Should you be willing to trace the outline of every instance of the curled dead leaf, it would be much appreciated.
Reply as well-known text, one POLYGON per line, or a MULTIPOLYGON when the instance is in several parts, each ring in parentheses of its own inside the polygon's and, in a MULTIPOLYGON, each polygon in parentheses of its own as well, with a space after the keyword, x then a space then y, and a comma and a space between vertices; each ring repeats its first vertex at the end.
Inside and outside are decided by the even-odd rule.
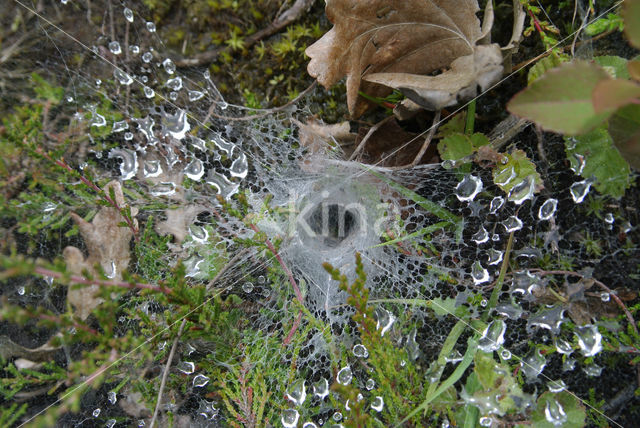
MULTIPOLYGON (((88 251, 86 259, 80 249, 72 246, 66 247, 63 252, 68 271, 76 275, 82 276, 85 271, 96 275, 95 265, 99 265, 108 277, 117 280, 122 278, 122 273, 128 266, 130 258, 130 242, 133 236, 131 229, 120 224, 125 220, 118 209, 111 207, 102 207, 90 223, 73 212, 71 216, 78 226, 80 232, 88 251)), ((96 296, 99 286, 95 285, 85 287, 70 287, 67 296, 68 301, 74 306, 80 319, 86 319, 92 310, 103 301, 96 296)), ((121 207, 125 206, 124 196, 119 182, 111 181, 105 186, 104 190, 108 195, 112 190, 115 197, 115 202, 121 207)), ((130 216, 135 217, 138 208, 133 207, 130 216)), ((138 222, 134 220, 136 227, 138 222)))
POLYGON ((318 82, 328 88, 346 75, 348 109, 352 116, 358 117, 367 107, 358 96, 358 91, 362 90, 373 96, 384 96, 390 89, 370 84, 361 86, 363 76, 375 73, 406 73, 424 75, 449 67, 457 58, 474 55, 476 43, 484 36, 476 13, 479 9, 477 0, 464 0, 444 2, 429 0, 407 0, 400 2, 385 0, 362 1, 358 0, 327 0, 326 15, 335 26, 305 51, 311 59, 307 69, 310 75, 317 78, 318 82))

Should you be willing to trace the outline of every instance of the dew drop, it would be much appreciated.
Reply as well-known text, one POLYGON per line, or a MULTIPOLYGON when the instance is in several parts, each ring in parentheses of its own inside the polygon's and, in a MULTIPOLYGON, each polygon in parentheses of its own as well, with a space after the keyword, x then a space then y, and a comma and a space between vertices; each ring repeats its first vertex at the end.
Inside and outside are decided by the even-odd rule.
POLYGON ((367 349, 364 345, 360 344, 356 344, 353 348, 352 351, 354 355, 355 356, 359 358, 367 358, 369 354, 367 349))
POLYGON ((295 409, 287 409, 282 412, 281 421, 283 427, 288 428, 295 428, 297 425, 299 417, 299 412, 295 409))
POLYGON ((468 201, 472 201, 478 193, 482 191, 483 187, 482 179, 472 175, 467 175, 456 187, 456 197, 462 202, 468 201))
POLYGON ((481 265, 479 261, 475 261, 473 265, 472 264, 471 274, 474 284, 481 284, 489 281, 490 277, 488 271, 481 265))
POLYGON ((503 187, 508 185, 517 175, 513 166, 508 166, 510 167, 505 168, 498 173, 494 177, 494 183, 499 186, 503 187))
POLYGON ((607 212, 604 218, 604 221, 608 224, 613 224, 615 220, 615 219, 612 213, 609 212, 608 214, 607 212))
POLYGON ((166 86, 169 88, 174 91, 178 91, 183 88, 182 87, 183 85, 182 78, 179 76, 176 77, 168 80, 167 79, 166 86))
POLYGON ((521 363, 521 367, 523 372, 528 379, 533 379, 537 377, 543 370, 546 365, 546 359, 541 353, 539 349, 535 349, 526 357, 525 357, 521 363))
POLYGON ((571 344, 567 341, 561 338, 556 337, 554 340, 555 348, 556 346, 556 351, 561 354, 569 355, 573 352, 573 348, 571 344))
POLYGON ((512 356, 512 354, 509 350, 505 349, 504 349, 502 350, 501 350, 500 354, 502 358, 502 359, 506 360, 510 360, 512 356))
POLYGON ((592 182, 591 180, 584 180, 579 182, 573 183, 570 188, 570 192, 573 199, 575 203, 581 203, 589 192, 592 182))
POLYGON ((119 68, 115 67, 117 68, 114 68, 114 76, 120 84, 127 86, 131 85, 133 83, 133 79, 130 75, 119 68))
POLYGON ((176 368, 180 371, 186 374, 192 374, 195 370, 195 364, 192 362, 183 361, 178 364, 176 368))
POLYGON ((21 287, 18 287, 17 293, 20 295, 24 295, 26 291, 24 286, 19 286, 21 287))
POLYGON ((534 193, 535 189, 535 178, 532 176, 528 176, 523 180, 519 183, 514 186, 509 192, 507 199, 517 205, 521 205, 525 201, 533 198, 534 193))
POLYGON ((129 48, 129 50, 132 54, 137 55, 138 55, 140 51, 140 47, 137 45, 130 45, 129 48))
POLYGON ((113 428, 117 422, 116 419, 111 418, 105 422, 105 426, 108 428, 113 428))
POLYGON ((246 293, 250 293, 253 291, 254 287, 253 283, 249 282, 245 282, 242 286, 242 290, 246 293))
POLYGON ((151 62, 153 58, 153 54, 151 52, 147 52, 143 54, 142 57, 143 62, 148 63, 150 63, 151 62))
MULTIPOLYGON (((343 416, 341 412, 335 412, 332 416, 333 420, 336 422, 338 422, 342 420, 343 416)), ((347 410, 349 410, 348 407, 348 399, 345 407, 347 407, 347 410)))
POLYGON ((491 426, 493 421, 491 417, 487 416, 484 416, 480 418, 478 422, 480 426, 486 427, 490 427, 491 426))
POLYGON ((145 97, 149 99, 154 97, 155 95, 155 91, 151 88, 147 86, 145 86, 144 85, 143 90, 145 97))
POLYGON ((101 413, 101 409, 100 408, 96 408, 94 411, 93 409, 92 416, 97 418, 100 414, 101 413))
POLYGON ((144 161, 143 168, 143 176, 146 178, 151 178, 159 176, 162 172, 162 168, 159 160, 148 160, 144 161))
POLYGON ((365 384, 365 388, 369 391, 371 391, 375 386, 375 380, 371 378, 368 378, 365 384))
POLYGON ((127 21, 131 23, 132 22, 134 21, 134 15, 132 10, 128 8, 123 9, 123 13, 127 21))
POLYGON ((120 45, 118 41, 113 41, 109 43, 108 47, 111 53, 115 54, 113 55, 117 55, 121 54, 122 50, 120 45))
POLYGON ((381 331, 381 337, 391 328, 397 318, 393 314, 385 309, 381 307, 376 307, 375 312, 376 318, 377 320, 376 325, 376 329, 381 331))
POLYGON ((243 180, 247 176, 248 170, 248 165, 247 158, 245 154, 241 152, 239 156, 235 159, 230 167, 229 171, 232 177, 237 177, 243 180))
POLYGON ((195 91, 189 90, 188 93, 188 98, 190 102, 194 102, 203 98, 204 97, 204 93, 199 91, 195 91))
POLYGON ((561 404, 557 402, 556 398, 552 398, 547 400, 545 407, 545 419, 549 422, 555 426, 562 426, 568 419, 566 414, 561 404))
POLYGON ((371 408, 377 412, 381 412, 384 406, 384 401, 382 396, 376 396, 372 402, 371 404, 371 408))
POLYGON ((210 378, 204 375, 200 374, 197 374, 193 379, 193 387, 203 387, 209 383, 210 379, 210 378))
POLYGON ((125 130, 128 129, 129 126, 127 122, 123 120, 122 121, 118 121, 114 122, 112 130, 112 132, 120 132, 125 130))
POLYGON ((585 373, 586 374, 590 377, 598 377, 602 374, 603 367, 600 366, 596 364, 590 364, 583 367, 584 374, 585 373))
POLYGON ((337 377, 336 379, 339 384, 343 385, 347 385, 352 381, 353 375, 350 366, 345 366, 338 372, 337 377))
POLYGON ((316 424, 312 422, 305 422, 302 427, 303 428, 318 428, 316 424))
POLYGON ((121 179, 124 180, 128 180, 134 177, 137 171, 138 167, 137 154, 133 151, 128 149, 120 148, 112 148, 108 155, 108 159, 116 158, 120 158, 122 161, 120 165, 121 179))
POLYGON ((489 234, 486 229, 482 226, 472 237, 471 239, 477 244, 481 244, 487 242, 489 239, 489 234))
POLYGON ((301 406, 304 402, 307 396, 306 391, 305 380, 299 380, 292 385, 288 390, 286 394, 286 398, 292 402, 296 406, 301 406))
POLYGON ((150 194, 154 196, 169 196, 175 194, 176 190, 176 184, 173 182, 161 182, 150 188, 150 194))
POLYGON ((146 21, 146 28, 149 32, 153 33, 156 32, 156 25, 152 22, 148 21, 147 23, 146 21))
POLYGON ((545 201, 539 209, 538 214, 538 218, 542 221, 551 219, 556 212, 558 200, 552 198, 545 201))
POLYGON ((172 60, 169 57, 162 62, 163 67, 168 74, 174 74, 176 70, 176 67, 172 60))
POLYGON ((504 321, 500 319, 495 319, 487 326, 478 342, 478 348, 484 352, 492 352, 500 349, 505 340, 504 335, 506 331, 506 325, 504 321))
POLYGON ((490 214, 494 214, 503 206, 505 201, 503 197, 499 196, 495 196, 491 201, 490 206, 490 214))
POLYGON ((491 265, 496 265, 500 263, 502 261, 503 257, 503 252, 500 251, 492 248, 488 250, 488 264, 491 265))
POLYGON ((586 325, 584 326, 579 326, 574 329, 574 333, 577 337, 582 354, 586 357, 596 356, 602 349, 602 336, 595 325, 586 325))
POLYGON ((602 292, 600 295, 601 301, 605 302, 609 302, 610 300, 610 294, 607 292, 602 292))
POLYGON ((329 395, 329 387, 327 379, 323 378, 313 385, 314 396, 318 397, 321 401, 322 400, 329 395))
POLYGON ((547 387, 551 393, 558 393, 566 389, 566 385, 564 381, 560 379, 559 380, 551 381, 547 383, 547 387))
POLYGON ((502 222, 502 224, 507 232, 509 233, 514 232, 519 230, 523 228, 523 223, 518 217, 514 216, 510 216, 502 222))
POLYGON ((199 181, 203 177, 204 173, 204 169, 203 162, 199 159, 196 158, 187 165, 184 170, 184 174, 190 179, 195 181, 199 181))
POLYGON ((115 391, 109 391, 107 395, 108 400, 112 405, 116 403, 117 401, 117 395, 115 391))

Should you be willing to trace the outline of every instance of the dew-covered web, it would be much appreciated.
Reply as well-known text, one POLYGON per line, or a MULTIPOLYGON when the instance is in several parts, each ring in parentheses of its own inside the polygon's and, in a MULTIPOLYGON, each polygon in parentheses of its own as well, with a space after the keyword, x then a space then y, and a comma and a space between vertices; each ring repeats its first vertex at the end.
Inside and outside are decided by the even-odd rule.
MULTIPOLYGON (((287 383, 267 381, 272 407, 279 408, 272 423, 292 427, 307 421, 317 425, 341 421, 334 394, 327 389, 334 383, 356 385, 374 414, 385 403, 362 362, 367 350, 360 344, 345 295, 321 265, 326 261, 354 280, 356 251, 362 255, 378 328, 407 352, 405 357, 426 367, 436 358, 457 318, 445 314, 463 306, 473 319, 480 318, 498 280, 509 246, 512 269, 504 273, 504 286, 479 345, 483 351, 496 351, 503 361, 520 360, 527 394, 520 405, 523 413, 541 391, 566 389, 585 400, 591 387, 611 384, 612 375, 634 383, 634 371, 622 372, 606 365, 599 328, 614 331, 620 324, 592 320, 588 313, 616 312, 610 291, 637 287, 638 238, 637 189, 631 188, 621 200, 601 202, 590 179, 580 178, 584 157, 567 158, 563 138, 537 134, 527 126, 510 141, 507 150, 522 149, 540 168, 545 188, 535 193, 533 179, 508 172, 498 179, 519 181, 508 195, 496 185, 490 168, 443 163, 396 170, 346 161, 337 145, 311 148, 303 146, 294 119, 301 121, 314 113, 304 98, 284 110, 270 112, 252 111, 226 102, 216 87, 216 76, 200 70, 178 70, 155 33, 155 26, 130 6, 113 2, 104 10, 88 9, 84 1, 64 1, 45 6, 18 3, 25 13, 38 12, 37 31, 45 32, 50 46, 30 48, 51 53, 31 66, 65 87, 65 103, 59 108, 69 114, 57 129, 81 141, 83 150, 67 160, 73 167, 103 179, 112 178, 121 181, 130 204, 138 207, 140 225, 153 215, 155 232, 172 237, 157 260, 172 267, 182 261, 191 284, 207 283, 221 267, 220 258, 235 262, 212 286, 220 293, 236 296, 246 304, 249 327, 243 341, 247 349, 263 345, 277 353, 258 357, 276 360, 284 371, 291 370, 287 383), (293 301, 300 297, 308 312, 327 326, 330 332, 313 329, 305 319, 297 328, 306 338, 297 348, 271 346, 274 340, 282 342, 293 329, 300 308, 293 301), (58 16, 71 13, 79 20, 88 15, 103 16, 100 24, 71 26, 58 16), (281 263, 265 248, 250 245, 251 240, 277 244, 281 263), (569 301, 557 298, 549 290, 576 290, 569 301), (560 328, 581 316, 587 321, 573 331, 560 328), (341 355, 339 371, 331 367, 335 345, 341 355), (282 265, 287 267, 300 290, 298 295, 282 265), (254 120, 231 120, 248 114, 257 115, 254 120), (540 351, 545 346, 558 350, 547 355, 540 351)), ((180 344, 175 369, 184 374, 185 390, 181 403, 164 406, 200 425, 223 426, 230 415, 219 398, 206 390, 213 382, 200 368, 205 358, 240 372, 264 362, 249 351, 235 361, 219 361, 216 348, 200 342, 180 344)), ((131 400, 125 389, 118 393, 102 388, 84 398, 79 413, 65 416, 68 423, 76 425, 98 421, 109 426, 149 423, 145 412, 135 416, 116 402, 131 400)), ((493 401, 462 396, 463 402, 478 407, 487 424, 503 415, 493 401)), ((140 310, 162 322, 162 308, 151 298, 139 304, 140 310)), ((453 364, 463 358, 465 341, 460 341, 448 358, 453 364)), ((558 426, 565 422, 557 412, 547 419, 558 426)), ((120 319, 123 332, 135 321, 120 319)), ((140 262, 135 260, 129 270, 138 271, 140 262)), ((161 371, 149 381, 158 384, 161 371)), ((161 342, 159 352, 172 343, 161 342)))

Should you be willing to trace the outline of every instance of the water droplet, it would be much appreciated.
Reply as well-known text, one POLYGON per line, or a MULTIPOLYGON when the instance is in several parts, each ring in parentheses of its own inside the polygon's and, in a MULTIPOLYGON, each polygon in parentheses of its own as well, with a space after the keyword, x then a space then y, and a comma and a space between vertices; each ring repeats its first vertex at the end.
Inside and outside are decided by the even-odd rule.
POLYGON ((299 380, 292 385, 288 390, 286 394, 286 398, 292 402, 296 406, 301 406, 304 402, 306 398, 306 388, 304 380, 299 380))
POLYGON ((178 370, 186 374, 192 374, 195 370, 195 365, 193 362, 181 361, 176 367, 178 370))
POLYGON ((245 282, 242 286, 242 290, 246 293, 250 293, 253 291, 254 287, 253 283, 249 282, 245 282))
POLYGON ((607 292, 602 292, 600 295, 601 301, 605 302, 609 302, 611 297, 609 293, 607 292))
POLYGON ((492 248, 488 250, 488 264, 491 265, 496 265, 500 263, 502 261, 503 257, 503 252, 500 251, 492 248))
POLYGON ((445 418, 441 423, 440 428, 450 428, 450 424, 449 420, 445 418))
POLYGON ((199 91, 195 91, 189 90, 188 93, 188 98, 190 102, 193 102, 201 99, 204 97, 204 93, 199 91))
POLYGON ((239 184, 230 182, 226 177, 213 170, 209 170, 208 177, 207 175, 206 183, 216 188, 217 189, 217 193, 222 195, 222 197, 226 199, 231 196, 237 192, 239 188, 239 184))
POLYGON ((113 405, 114 404, 117 402, 117 395, 115 391, 109 391, 107 394, 108 401, 113 405))
POLYGON ((490 214, 494 214, 503 206, 505 201, 503 197, 499 196, 495 196, 491 201, 490 206, 490 214))
POLYGON ((140 47, 137 45, 130 45, 129 47, 129 51, 134 55, 138 55, 140 51, 140 47))
POLYGON ((547 384, 547 389, 548 387, 549 391, 553 393, 557 393, 562 391, 566 389, 566 385, 564 381, 560 379, 559 380, 551 381, 550 380, 547 384))
POLYGON ((377 412, 381 412, 383 408, 384 404, 384 401, 382 396, 376 396, 372 402, 371 404, 371 408, 377 412))
POLYGON ((94 411, 93 409, 92 416, 97 418, 100 414, 101 413, 101 409, 100 408, 96 408, 94 411))
POLYGON ((542 221, 551 219, 556 212, 558 200, 552 198, 544 202, 540 207, 538 213, 538 218, 542 221))
POLYGON ((562 370, 566 372, 567 371, 573 371, 575 368, 576 360, 571 358, 567 358, 569 359, 566 359, 562 366, 562 370))
POLYGON ((303 428, 318 428, 318 427, 315 423, 311 422, 305 422, 302 427, 303 428))
POLYGON ((134 177, 137 171, 138 167, 137 154, 133 151, 128 149, 122 148, 112 148, 108 155, 108 159, 117 158, 123 159, 120 165, 121 179, 126 180, 130 179, 134 177))
POLYGON ((327 379, 323 378, 321 378, 318 382, 313 385, 313 389, 314 393, 315 396, 322 400, 329 395, 329 387, 327 379))
POLYGON ((149 21, 150 22, 146 22, 146 28, 149 32, 154 33, 156 31, 156 27, 154 23, 149 21))
POLYGON ((417 329, 413 328, 409 333, 406 340, 405 347, 407 351, 407 354, 410 360, 416 360, 420 355, 420 348, 416 340, 417 329))
POLYGON ((511 359, 512 355, 512 353, 508 350, 506 349, 502 349, 500 353, 502 359, 507 360, 511 359))
POLYGON ((295 409, 287 409, 282 412, 281 422, 284 428, 295 428, 297 425, 299 417, 299 412, 295 409))
POLYGON ((155 91, 151 88, 147 86, 145 86, 144 85, 143 90, 145 97, 149 99, 154 97, 155 95, 155 91))
POLYGON ((456 197, 462 202, 468 201, 472 201, 478 193, 482 191, 483 187, 482 179, 472 175, 467 175, 456 187, 456 197))
POLYGON ((134 20, 134 15, 132 10, 128 8, 123 9, 123 13, 125 17, 128 22, 133 22, 134 20))
POLYGON ((214 406, 214 402, 210 402, 206 400, 200 400, 199 407, 197 411, 198 414, 206 419, 212 420, 216 418, 220 410, 214 406))
POLYGON ((184 170, 184 174, 190 179, 195 181, 199 181, 203 177, 204 173, 204 166, 201 160, 196 158, 186 166, 184 170))
POLYGON ((478 348, 484 352, 492 352, 500 349, 505 340, 504 335, 506 331, 506 325, 504 321, 500 319, 495 319, 487 326, 478 342, 478 348))
POLYGON ((178 91, 183 88, 182 87, 183 85, 182 78, 179 76, 176 77, 168 80, 167 79, 166 86, 169 88, 174 91, 178 91))
POLYGON ((580 175, 581 175, 584 169, 585 165, 585 157, 582 155, 577 153, 573 153, 573 159, 569 158, 571 164, 570 168, 575 174, 580 175))
POLYGON ((154 196, 169 196, 175 194, 176 190, 176 184, 173 182, 161 182, 150 188, 150 194, 154 196))
POLYGON ((24 295, 26 291, 24 286, 19 286, 17 291, 19 295, 24 295))
POLYGON ((571 343, 564 339, 556 337, 554 341, 555 346, 558 353, 563 354, 569 355, 573 352, 573 348, 571 344, 571 343))
POLYGON ((602 336, 595 325, 586 325, 584 326, 579 326, 575 328, 574 333, 577 337, 582 354, 586 357, 596 356, 602 349, 602 336))
POLYGON ((97 87, 101 86, 102 82, 101 79, 96 79, 95 83, 97 87))
POLYGON ((604 218, 604 221, 609 224, 613 224, 615 220, 615 219, 612 213, 609 212, 608 214, 607 212, 604 218))
POLYGON ((113 428, 117 422, 116 419, 111 418, 113 419, 110 419, 105 422, 105 426, 108 428, 113 428))
POLYGON ((541 309, 535 313, 530 315, 527 324, 527 331, 531 332, 533 327, 538 327, 549 330, 555 334, 559 334, 561 325, 564 321, 563 314, 564 316, 564 308, 559 305, 554 305, 554 306, 541 309))
POLYGON ((146 426, 146 424, 145 420, 141 419, 139 420, 138 421, 138 427, 142 427, 146 426))
POLYGON ((176 70, 176 67, 172 60, 169 58, 168 58, 164 60, 162 64, 165 70, 168 74, 174 74, 176 70))
POLYGON ((371 378, 367 379, 367 380, 365 384, 365 388, 369 391, 372 390, 375 386, 375 380, 371 378))
POLYGON ((128 129, 129 126, 127 122, 123 120, 122 121, 118 121, 114 122, 112 130, 112 132, 120 132, 125 130, 128 129))
POLYGON ((519 183, 514 186, 509 192, 507 199, 517 205, 520 205, 526 200, 532 199, 534 194, 535 188, 535 177, 529 176, 523 180, 519 183))
POLYGON ((489 235, 486 229, 482 226, 472 237, 471 239, 477 244, 481 244, 487 242, 489 239, 489 235))
POLYGON ((377 320, 376 325, 376 329, 381 331, 381 337, 391 328, 397 318, 390 312, 384 308, 380 307, 376 307, 375 312, 376 318, 377 320))
POLYGON ((111 53, 115 54, 113 55, 117 55, 121 54, 122 50, 120 45, 118 41, 113 41, 109 43, 108 47, 111 53))
POLYGON ((169 99, 172 101, 176 101, 178 97, 178 93, 173 91, 169 93, 169 99))
POLYGON ((197 374, 193 379, 193 387, 203 387, 209 383, 210 378, 204 375, 200 374, 197 374))
POLYGON ((131 76, 127 73, 119 68, 115 67, 117 68, 114 68, 114 76, 120 84, 127 86, 132 84, 133 80, 131 76))
POLYGON ((484 416, 480 418, 478 422, 480 426, 486 427, 490 427, 492 425, 493 421, 494 420, 490 417, 488 416, 484 416))
POLYGON ((183 139, 188 131, 191 129, 190 124, 187 119, 187 114, 185 110, 179 108, 174 115, 163 111, 162 118, 162 131, 165 136, 169 136, 169 135, 177 140, 183 139))
MULTIPOLYGON (((333 420, 336 422, 338 422, 342 420, 343 416, 341 412, 335 412, 332 416, 333 420)), ((348 404, 348 399, 347 401, 347 406, 348 404)))
POLYGON ((591 180, 584 180, 579 182, 573 183, 570 188, 570 192, 573 199, 575 203, 581 203, 589 192, 592 182, 591 180))
POLYGON ((143 166, 143 176, 146 178, 151 178, 159 176, 162 172, 162 168, 159 160, 145 160, 143 166))
POLYGON ((523 223, 518 217, 514 216, 510 216, 502 222, 502 224, 505 228, 506 232, 510 233, 522 229, 523 225, 523 223))
POLYGON ((350 366, 346 366, 339 370, 339 371, 336 378, 337 382, 342 385, 347 385, 352 381, 353 375, 350 366))
POLYGON ((153 54, 151 52, 147 52, 143 54, 142 57, 143 62, 148 63, 150 63, 151 62, 153 58, 153 54))
POLYGON ((590 377, 598 377, 602 374, 603 367, 600 366, 594 363, 595 364, 590 364, 583 367, 583 369, 584 373, 588 375, 590 377))
POLYGON ((503 187, 508 185, 517 175, 513 166, 509 166, 509 167, 502 169, 499 173, 494 176, 494 183, 499 186, 503 187))
POLYGON ((237 158, 235 159, 230 167, 229 171, 232 177, 237 177, 241 179, 245 178, 248 172, 248 165, 247 158, 245 154, 241 152, 237 158))
POLYGON ((131 141, 134 137, 133 133, 129 132, 126 132, 124 135, 124 139, 127 141, 131 141))
POLYGON ((446 356, 444 358, 446 363, 456 363, 462 360, 463 358, 462 354, 458 350, 454 349, 446 356))
POLYGON ((472 264, 471 274, 474 284, 481 284, 489 281, 490 277, 488 271, 481 265, 479 261, 475 261, 473 265, 472 264))
POLYGON ((568 418, 563 408, 559 402, 555 398, 551 398, 547 400, 545 407, 545 419, 549 422, 555 426, 562 426, 566 421, 567 423, 568 418))
POLYGON ((367 358, 369 354, 367 349, 364 345, 360 344, 356 344, 353 348, 352 351, 354 355, 355 356, 359 358, 367 358))
POLYGON ((528 356, 522 360, 521 365, 522 370, 525 375, 528 379, 533 379, 537 377, 543 370, 546 365, 546 361, 545 357, 541 354, 539 349, 534 349, 528 356))

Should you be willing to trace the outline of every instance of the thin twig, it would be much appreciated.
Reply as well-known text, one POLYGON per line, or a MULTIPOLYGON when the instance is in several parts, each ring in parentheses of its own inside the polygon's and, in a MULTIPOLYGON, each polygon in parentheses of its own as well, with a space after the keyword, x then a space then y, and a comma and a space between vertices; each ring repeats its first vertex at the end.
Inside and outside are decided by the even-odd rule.
POLYGON ((177 334, 173 341, 171 349, 164 370, 158 394, 156 405, 153 416, 150 423, 150 427, 153 428, 156 421, 158 415, 165 386, 172 360, 176 350, 178 342, 181 336, 187 321, 184 317, 180 326, 177 334))
POLYGON ((395 116, 388 116, 371 127, 366 134, 362 140, 355 149, 351 155, 348 160, 353 161, 356 157, 364 148, 367 142, 370 138, 382 125, 386 124, 390 120, 395 118, 395 116))

